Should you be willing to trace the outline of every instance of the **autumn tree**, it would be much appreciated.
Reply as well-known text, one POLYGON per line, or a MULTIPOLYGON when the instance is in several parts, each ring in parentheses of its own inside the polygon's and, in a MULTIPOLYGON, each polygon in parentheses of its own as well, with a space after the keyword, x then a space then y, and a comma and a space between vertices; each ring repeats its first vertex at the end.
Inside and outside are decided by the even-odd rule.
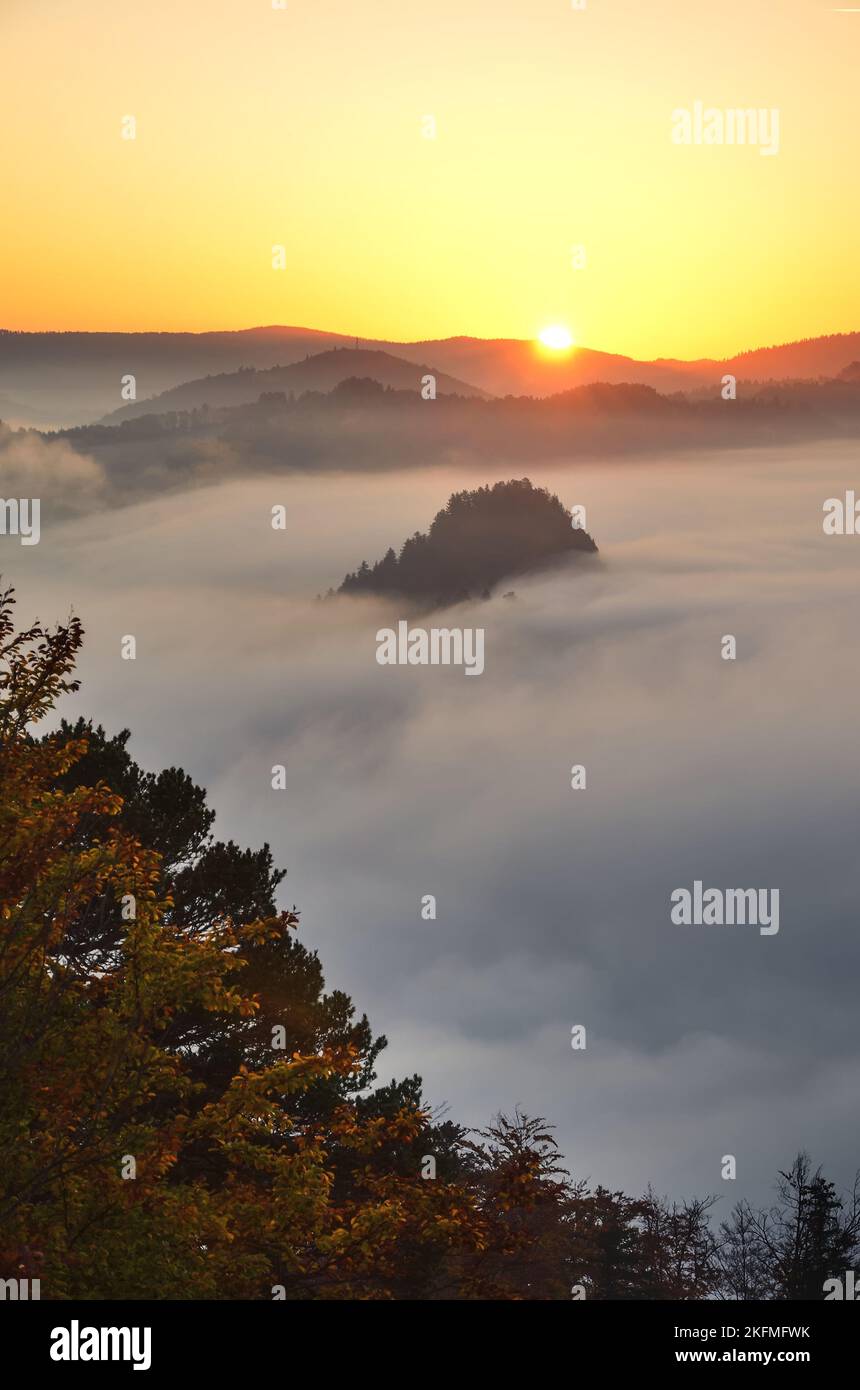
MULTIPOLYGON (((211 832, 215 816, 205 793, 181 768, 171 767, 157 774, 143 771, 128 752, 129 730, 108 737, 103 728, 81 718, 74 724, 62 721, 59 734, 87 748, 57 784, 67 790, 104 781, 123 798, 115 821, 159 857, 159 886, 162 897, 169 900, 164 919, 192 938, 218 920, 229 920, 238 930, 260 920, 277 918, 283 929, 263 935, 245 934, 235 948, 241 959, 243 988, 254 996, 258 1005, 252 1017, 215 1015, 206 1009, 175 1013, 161 1045, 181 1053, 206 1098, 217 1095, 241 1065, 254 1069, 267 1064, 276 1050, 286 1054, 352 1047, 363 1062, 356 1072, 320 1081, 298 1103, 302 1106, 332 1104, 367 1087, 374 1079, 373 1065, 387 1040, 373 1037, 366 1015, 358 1018, 350 997, 341 991, 326 992, 320 958, 296 938, 299 916, 295 908, 278 915, 274 896, 286 873, 274 867, 268 843, 255 851, 216 839, 211 832)), ((109 953, 122 931, 121 914, 113 903, 94 933, 90 922, 82 924, 83 949, 109 953)), ((90 821, 80 827, 84 836, 103 834, 106 824, 90 821)))
POLYGON ((572 1288, 589 1299, 620 1301, 643 1298, 643 1222, 645 1203, 598 1185, 594 1191, 579 1192, 572 1203, 571 1230, 573 1241, 570 1267, 572 1288))
MULTIPOLYGON (((72 675, 83 634, 77 619, 50 632, 38 624, 16 634, 10 590, 0 602, 0 1245, 16 1268, 38 1252, 44 1297, 345 1298, 519 1297, 527 1253, 543 1230, 534 1216, 551 1203, 550 1155, 539 1131, 496 1128, 470 1148, 460 1127, 427 1111, 417 1076, 372 1090, 373 1064, 382 1045, 343 994, 325 994, 319 960, 296 941, 297 914, 274 906, 280 874, 266 846, 254 853, 213 839, 205 794, 179 769, 145 774, 128 755, 126 732, 112 738, 83 720, 37 739, 32 729, 78 686, 72 675)), ((541 1254, 543 1285, 553 1277, 541 1254)))
POLYGON ((713 1196, 675 1201, 655 1195, 650 1189, 642 1200, 642 1242, 641 1297, 687 1301, 708 1298, 718 1289, 720 1276, 716 1257, 717 1241, 710 1219, 710 1213, 716 1200, 713 1196))

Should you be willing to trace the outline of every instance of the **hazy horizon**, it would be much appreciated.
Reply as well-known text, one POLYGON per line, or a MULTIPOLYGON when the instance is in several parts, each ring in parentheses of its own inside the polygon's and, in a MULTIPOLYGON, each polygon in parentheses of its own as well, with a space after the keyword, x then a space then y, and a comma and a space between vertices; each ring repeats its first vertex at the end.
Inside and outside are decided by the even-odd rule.
MULTIPOLYGON (((484 335, 461 328, 438 333, 399 338, 356 334, 345 326, 335 327, 272 321, 248 323, 227 327, 195 328, 180 326, 170 328, 106 327, 97 329, 78 327, 57 328, 49 325, 37 328, 12 327, 0 323, 0 335, 41 336, 186 336, 201 337, 211 335, 274 333, 306 334, 342 340, 344 346, 390 345, 410 346, 466 340, 489 343, 537 344, 539 335, 484 335)), ((658 349, 653 356, 639 357, 603 343, 573 342, 572 351, 585 351, 625 357, 651 363, 663 360, 675 360, 691 363, 701 361, 723 362, 762 350, 808 343, 823 338, 855 336, 860 330, 847 325, 839 328, 818 331, 813 328, 790 339, 748 342, 719 353, 705 352, 690 356, 673 357, 658 349)))

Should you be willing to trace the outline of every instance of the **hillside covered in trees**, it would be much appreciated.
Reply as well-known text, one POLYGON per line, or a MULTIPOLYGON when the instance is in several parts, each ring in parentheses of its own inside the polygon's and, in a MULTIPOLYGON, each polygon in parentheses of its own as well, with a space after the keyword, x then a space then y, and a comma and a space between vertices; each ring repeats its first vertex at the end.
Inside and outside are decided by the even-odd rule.
POLYGON ((571 513, 546 489, 533 487, 528 477, 452 494, 445 508, 438 512, 426 534, 417 532, 403 544, 398 556, 392 548, 372 567, 364 560, 357 571, 346 576, 337 592, 348 594, 375 593, 401 596, 435 606, 487 595, 500 580, 529 572, 571 556, 596 555, 598 547, 584 529, 573 527, 571 513))
POLYGON ((717 1226, 713 1197, 676 1202, 649 1192, 637 1199, 571 1178, 561 1161, 550 1125, 515 1108, 478 1131, 439 1117, 424 1098, 419 1076, 377 1084, 376 1069, 385 1044, 343 991, 327 989, 318 955, 299 939, 297 910, 278 910, 275 893, 284 876, 265 845, 255 851, 215 840, 206 794, 181 768, 146 773, 128 753, 128 730, 112 736, 83 718, 39 738, 36 727, 77 684, 73 669, 84 637, 80 622, 15 631, 12 592, 0 603, 0 1279, 40 1279, 42 1298, 313 1300, 820 1299, 860 1254, 859 1193, 843 1198, 803 1153, 779 1178, 774 1207, 760 1212, 742 1202, 717 1226))

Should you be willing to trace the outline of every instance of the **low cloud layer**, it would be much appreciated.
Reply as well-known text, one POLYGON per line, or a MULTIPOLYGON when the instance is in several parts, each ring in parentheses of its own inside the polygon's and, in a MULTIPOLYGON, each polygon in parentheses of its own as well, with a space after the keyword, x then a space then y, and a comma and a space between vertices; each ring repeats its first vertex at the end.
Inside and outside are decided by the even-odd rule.
POLYGON ((854 1040, 858 967, 854 874, 859 751, 853 734, 860 538, 823 536, 821 503, 857 483, 849 451, 830 445, 816 450, 704 455, 683 463, 545 468, 531 480, 586 508, 602 561, 583 574, 576 566, 512 585, 517 595, 447 612, 445 622, 485 628, 485 673, 468 680, 458 668, 379 667, 374 634, 404 614, 372 600, 315 601, 314 595, 428 522, 454 488, 509 475, 441 472, 251 479, 51 525, 29 552, 3 538, 3 576, 18 585, 22 619, 65 617, 73 605, 87 628, 82 691, 66 708, 132 731, 135 756, 151 768, 178 762, 209 789, 220 835, 255 845, 267 839, 288 873, 282 899, 301 908, 304 939, 319 948, 329 983, 347 989, 390 1041, 382 1072, 422 1071, 430 1097, 470 1124, 516 1102, 555 1121, 571 1169, 615 1187, 706 1193, 765 1200, 775 1170, 804 1145, 844 1183, 857 1165, 855 1102, 860 1065, 854 1040), (780 889, 780 933, 766 938, 751 926, 676 926, 670 922, 670 893, 699 879, 708 887, 780 889), (737 1155, 738 1182, 720 1182, 720 1158, 737 1155), (287 765, 287 791, 270 790, 272 764, 287 765), (120 661, 120 638, 137 635, 137 661, 120 661), (587 1051, 570 1049, 571 1025, 587 1025, 587 1051), (271 531, 271 506, 287 506, 287 532, 271 531), (421 920, 421 895, 437 896, 438 920, 421 920), (570 789, 571 765, 586 765, 587 791, 570 789), (737 637, 737 661, 720 659, 723 635, 737 637))
POLYGON ((90 515, 104 494, 105 476, 102 466, 87 455, 75 449, 64 439, 49 439, 34 431, 13 431, 0 422, 0 494, 4 499, 17 498, 39 499, 44 508, 43 515, 58 520, 84 513, 90 515))

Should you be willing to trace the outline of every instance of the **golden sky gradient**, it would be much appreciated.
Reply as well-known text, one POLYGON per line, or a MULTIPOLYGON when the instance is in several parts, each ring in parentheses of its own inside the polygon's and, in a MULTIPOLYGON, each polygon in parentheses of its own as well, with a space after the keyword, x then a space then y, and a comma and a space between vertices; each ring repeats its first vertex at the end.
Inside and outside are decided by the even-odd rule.
POLYGON ((814 0, 591 0, 583 12, 562 0, 294 0, 282 11, 263 0, 0 0, 2 240, 0 326, 23 329, 199 330, 282 323, 399 340, 452 335, 533 337, 548 324, 566 324, 579 344, 642 357, 723 355, 745 348, 860 327, 860 274, 857 267, 860 17, 814 0), (774 158, 751 148, 674 145, 671 112, 699 100, 707 106, 780 109, 780 149, 774 158), (121 140, 121 120, 131 113, 137 119, 137 140, 121 140), (286 270, 271 269, 274 244, 286 247, 286 270), (586 268, 572 268, 571 247, 585 247, 586 268), (436 120, 436 139, 421 134, 426 116, 436 120))

